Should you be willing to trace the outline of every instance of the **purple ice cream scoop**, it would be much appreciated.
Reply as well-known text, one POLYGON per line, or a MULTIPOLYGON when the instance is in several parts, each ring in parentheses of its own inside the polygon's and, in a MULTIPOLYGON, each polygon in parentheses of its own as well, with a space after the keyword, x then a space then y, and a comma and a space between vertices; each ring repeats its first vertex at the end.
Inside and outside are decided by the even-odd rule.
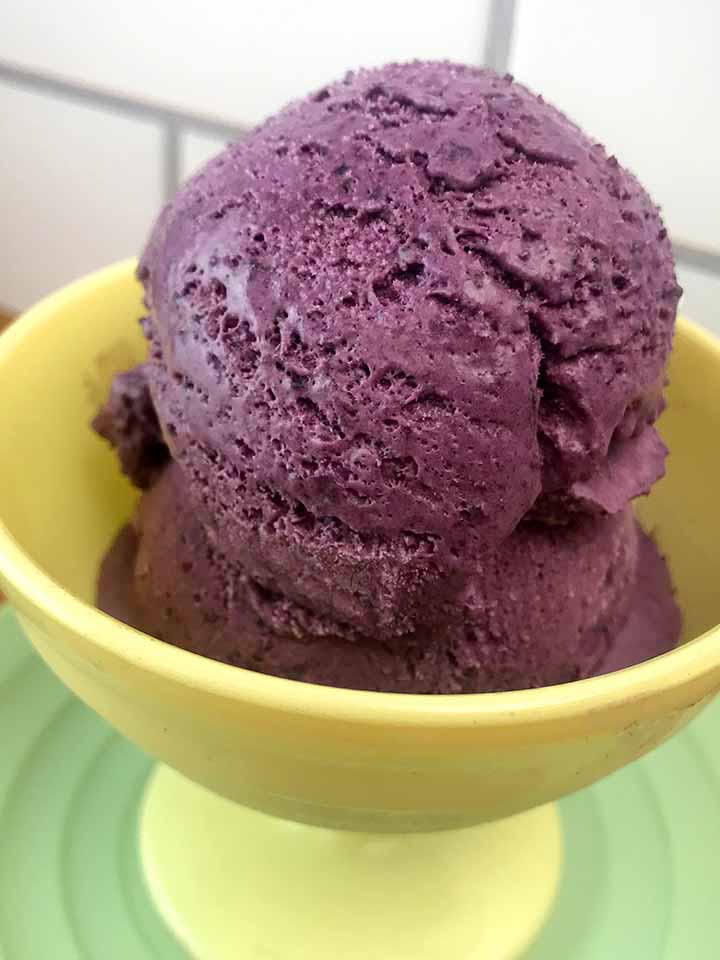
MULTIPOLYGON (((566 526, 568 538, 585 524, 612 524, 662 473, 665 450, 652 425, 659 413, 678 296, 670 245, 657 209, 634 177, 558 111, 511 79, 480 68, 418 62, 356 72, 281 111, 206 165, 161 213, 139 267, 148 309, 149 360, 137 374, 145 383, 188 507, 211 551, 269 594, 338 626, 334 637, 362 637, 382 646, 427 636, 477 579, 480 559, 498 554, 516 530, 566 526)), ((158 443, 137 417, 116 431, 140 465, 144 439, 158 443)), ((103 431, 113 441, 112 410, 103 431)))
POLYGON ((497 544, 530 510, 568 501, 615 511, 649 487, 662 471, 664 451, 651 425, 659 411, 678 294, 669 242, 656 208, 634 178, 554 108, 505 76, 446 63, 415 63, 359 72, 292 105, 218 156, 185 186, 160 218, 139 268, 149 307, 149 386, 167 442, 187 481, 188 495, 229 554, 241 555, 256 575, 304 601, 327 603, 329 577, 353 583, 354 597, 337 596, 336 614, 362 627, 401 633, 420 621, 424 594, 490 544, 497 544), (604 476, 610 459, 618 466, 611 496, 604 476))

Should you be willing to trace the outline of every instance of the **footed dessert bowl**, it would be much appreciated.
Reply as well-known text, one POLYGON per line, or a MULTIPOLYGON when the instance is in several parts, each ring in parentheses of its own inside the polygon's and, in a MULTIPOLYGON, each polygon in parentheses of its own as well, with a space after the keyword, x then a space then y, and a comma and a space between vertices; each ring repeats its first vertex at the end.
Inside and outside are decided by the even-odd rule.
POLYGON ((140 841, 149 886, 159 909, 193 956, 207 960, 241 957, 347 958, 514 958, 525 950, 549 913, 562 867, 562 834, 553 801, 594 782, 645 754, 684 726, 720 690, 720 520, 714 479, 720 472, 720 345, 690 322, 680 319, 669 372, 668 408, 659 426, 671 452, 666 476, 637 510, 668 559, 685 621, 682 643, 668 654, 621 671, 560 686, 505 693, 450 695, 403 695, 337 689, 266 676, 204 658, 147 636, 100 612, 93 603, 99 562, 120 525, 130 516, 136 494, 119 472, 113 454, 88 426, 115 373, 141 360, 145 346, 137 321, 141 297, 132 262, 124 262, 80 280, 37 305, 0 337, 0 581, 37 651, 69 688, 116 728, 159 761, 146 793, 140 841))

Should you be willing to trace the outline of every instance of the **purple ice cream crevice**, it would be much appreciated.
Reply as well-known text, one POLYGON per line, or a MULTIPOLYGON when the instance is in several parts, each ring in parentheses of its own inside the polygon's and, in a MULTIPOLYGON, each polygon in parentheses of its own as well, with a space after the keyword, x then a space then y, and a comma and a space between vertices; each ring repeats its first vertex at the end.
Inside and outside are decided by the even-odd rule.
POLYGON ((134 485, 141 489, 149 488, 167 463, 169 454, 150 393, 145 363, 114 377, 107 400, 94 419, 91 426, 102 437, 109 442, 116 452, 122 469, 134 485))

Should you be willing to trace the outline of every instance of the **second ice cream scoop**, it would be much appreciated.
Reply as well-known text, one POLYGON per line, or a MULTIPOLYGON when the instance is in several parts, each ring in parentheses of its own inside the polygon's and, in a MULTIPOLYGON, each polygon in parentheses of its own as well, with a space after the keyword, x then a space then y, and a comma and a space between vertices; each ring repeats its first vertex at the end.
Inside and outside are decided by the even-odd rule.
POLYGON ((309 608, 255 580, 242 563, 229 559, 218 545, 212 544, 189 503, 180 469, 171 464, 144 498, 131 527, 124 531, 103 565, 100 581, 100 602, 110 612, 160 638, 218 660, 288 678, 351 688, 411 693, 481 692, 539 686, 583 678, 610 665, 617 668, 671 649, 678 637, 679 619, 666 568, 652 543, 638 528, 629 509, 610 517, 581 516, 561 526, 525 522, 497 548, 488 549, 463 581, 437 603, 417 630, 389 641, 336 621, 325 609, 309 608))

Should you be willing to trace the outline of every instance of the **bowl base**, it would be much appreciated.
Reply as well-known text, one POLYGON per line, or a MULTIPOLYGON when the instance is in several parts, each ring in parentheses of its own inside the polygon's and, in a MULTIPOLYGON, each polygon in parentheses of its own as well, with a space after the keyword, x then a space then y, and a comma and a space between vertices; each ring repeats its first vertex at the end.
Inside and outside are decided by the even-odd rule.
POLYGON ((287 958, 321 960, 417 960, 441 957, 445 960, 514 960, 528 947, 547 917, 558 887, 562 861, 562 837, 556 806, 550 805, 501 821, 460 830, 402 835, 341 832, 277 819, 239 806, 213 794, 166 767, 158 767, 151 779, 145 796, 141 822, 142 858, 148 883, 157 907, 176 936, 196 960, 235 960, 239 958, 287 958))

